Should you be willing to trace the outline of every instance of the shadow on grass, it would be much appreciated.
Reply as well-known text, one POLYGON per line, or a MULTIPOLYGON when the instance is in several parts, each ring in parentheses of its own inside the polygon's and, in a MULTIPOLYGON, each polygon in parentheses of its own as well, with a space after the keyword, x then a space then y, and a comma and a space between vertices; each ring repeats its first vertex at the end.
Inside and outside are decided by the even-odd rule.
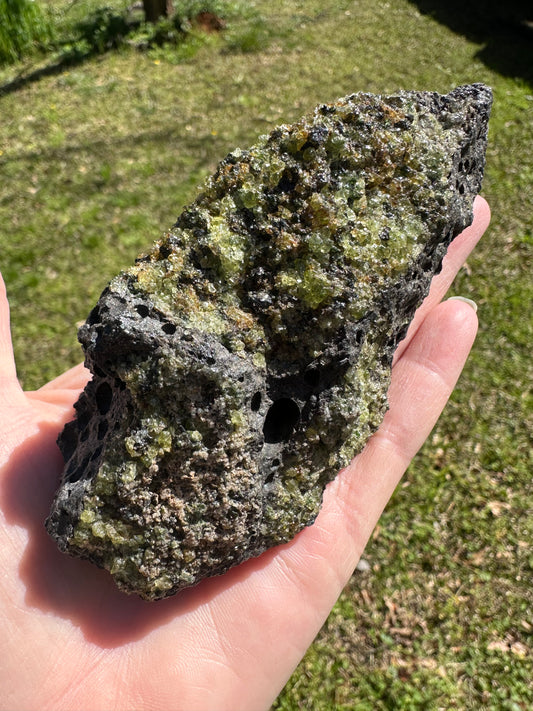
POLYGON ((0 96, 13 93, 27 86, 47 77, 60 74, 68 68, 76 66, 83 63, 93 55, 89 54, 75 54, 69 54, 62 57, 57 61, 29 72, 22 72, 13 79, 1 85, 0 86, 0 96))
POLYGON ((0 96, 18 91, 28 85, 47 77, 62 73, 67 68, 79 65, 93 57, 117 48, 122 45, 130 34, 139 28, 141 22, 105 7, 97 10, 76 26, 74 36, 59 46, 59 56, 50 63, 29 71, 24 70, 13 79, 0 86, 0 96))
MULTIPOLYGON (((33 170, 38 164, 51 165, 72 165, 73 161, 81 164, 86 159, 94 162, 95 169, 83 174, 78 173, 77 177, 81 182, 74 180, 71 172, 67 170, 63 174, 62 169, 58 169, 55 174, 54 183, 62 195, 70 195, 74 201, 78 195, 86 196, 88 192, 100 192, 106 183, 102 178, 98 168, 110 160, 111 142, 114 157, 124 155, 124 151, 131 155, 132 146, 148 147, 151 145, 163 148, 171 144, 176 152, 187 161, 190 180, 182 182, 183 187, 190 184, 191 189, 201 184, 209 172, 220 158, 221 148, 209 131, 198 133, 195 138, 190 135, 184 141, 184 133, 181 126, 154 130, 140 130, 121 137, 105 138, 88 142, 75 142, 58 147, 50 147, 45 150, 31 150, 10 154, 4 154, 0 159, 0 166, 12 164, 23 164, 22 172, 33 170)), ((6 190, 4 195, 0 197, 0 208, 9 205, 13 199, 13 194, 6 190)), ((180 205, 176 204, 176 217, 180 205)), ((4 273, 9 269, 5 265, 4 273)), ((14 269, 19 269, 15 263, 14 269)))
POLYGON ((163 19, 157 23, 145 23, 140 16, 131 15, 130 11, 118 12, 107 6, 96 10, 75 27, 75 36, 59 45, 58 55, 52 62, 32 70, 24 70, 16 77, 0 86, 0 96, 15 92, 44 78, 60 74, 67 69, 80 65, 93 58, 124 46, 129 46, 142 51, 156 46, 184 44, 191 35, 191 29, 209 34, 223 30, 226 25, 225 21, 215 13, 203 11, 189 16, 186 12, 163 19))
POLYGON ((523 79, 533 85, 533 3, 529 0, 472 0, 466 3, 462 0, 409 0, 418 7, 421 13, 432 17, 440 23, 446 25, 455 32, 464 36, 471 41, 484 45, 477 55, 480 60, 490 68, 503 75, 523 79))

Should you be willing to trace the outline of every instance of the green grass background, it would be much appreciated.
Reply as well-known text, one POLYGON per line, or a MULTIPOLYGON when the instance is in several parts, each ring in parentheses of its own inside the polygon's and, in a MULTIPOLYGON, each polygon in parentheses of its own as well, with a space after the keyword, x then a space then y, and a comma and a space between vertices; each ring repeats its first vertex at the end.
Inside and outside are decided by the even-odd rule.
MULTIPOLYGON (((245 13, 236 13, 223 36, 192 36, 185 45, 142 52, 127 48, 50 70, 57 57, 39 56, 0 70, 0 265, 11 301, 14 342, 20 378, 26 388, 35 388, 81 360, 75 325, 84 320, 107 281, 172 224, 183 205, 194 197, 198 185, 231 148, 248 145, 279 122, 291 122, 317 103, 356 91, 389 92, 401 88, 446 91, 463 82, 482 81, 493 87, 495 97, 483 192, 494 211, 491 227, 452 288, 479 303, 480 333, 461 380, 441 420, 388 507, 365 554, 371 570, 354 574, 318 637, 274 706, 277 710, 348 709, 358 711, 389 709, 470 709, 519 710, 533 708, 532 617, 532 367, 533 125, 532 40, 498 22, 482 22, 475 9, 453 15, 447 3, 361 0, 259 0, 245 13)), ((62 0, 51 0, 49 7, 66 26, 98 5, 97 0, 67 6, 62 0)))

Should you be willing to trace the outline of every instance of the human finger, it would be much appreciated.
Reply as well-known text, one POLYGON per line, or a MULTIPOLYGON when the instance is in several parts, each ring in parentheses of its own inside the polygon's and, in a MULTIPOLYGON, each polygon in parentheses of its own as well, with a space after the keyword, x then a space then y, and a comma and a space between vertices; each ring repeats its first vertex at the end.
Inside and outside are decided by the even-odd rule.
MULTIPOLYGON (((377 433, 370 439, 362 453, 326 488, 322 508, 313 525, 306 528, 290 543, 277 549, 276 556, 266 552, 267 567, 260 566, 261 559, 246 562, 240 569, 249 571, 239 585, 231 587, 231 601, 222 596, 216 602, 225 609, 216 614, 217 630, 223 638, 235 628, 235 613, 253 600, 255 618, 273 631, 277 645, 271 649, 264 643, 262 663, 267 679, 278 679, 280 689, 287 679, 282 673, 294 666, 316 635, 341 591, 350 577, 387 501, 415 453, 428 436, 455 385, 474 340, 477 324, 475 312, 463 301, 447 301, 430 312, 395 367, 389 393, 390 409, 377 433)), ((238 570, 227 574, 228 581, 238 574, 238 570)))
POLYGON ((429 435, 451 394, 470 351, 477 331, 477 317, 475 311, 465 302, 454 300, 441 303, 429 313, 394 366, 389 394, 390 407, 379 429, 369 441, 363 451, 337 478, 326 493, 342 508, 350 539, 357 541, 356 551, 361 552, 393 491, 410 462, 429 435))
POLYGON ((487 228, 490 221, 490 207, 484 198, 477 196, 474 203, 474 218, 472 224, 453 240, 444 259, 441 272, 433 278, 428 296, 417 311, 402 342, 398 346, 394 358, 395 363, 406 348, 430 310, 440 302, 450 287, 455 277, 487 228))
POLYGON ((10 322, 10 312, 5 285, 1 273, 0 276, 0 405, 4 413, 7 407, 11 407, 21 402, 22 392, 17 376, 11 335, 10 322))
POLYGON ((85 367, 83 363, 80 363, 44 385, 34 393, 42 399, 48 391, 63 390, 80 390, 84 387, 91 376, 90 371, 85 367))
POLYGON ((0 376, 3 381, 7 379, 16 379, 16 371, 12 343, 10 325, 10 313, 5 284, 2 276, 0 273, 0 376))

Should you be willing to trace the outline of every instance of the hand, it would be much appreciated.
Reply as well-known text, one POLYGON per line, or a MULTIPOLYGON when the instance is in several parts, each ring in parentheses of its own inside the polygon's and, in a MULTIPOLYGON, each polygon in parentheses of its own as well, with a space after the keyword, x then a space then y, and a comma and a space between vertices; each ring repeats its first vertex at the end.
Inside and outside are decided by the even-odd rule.
POLYGON ((89 709, 185 709, 250 710, 269 707, 310 645, 351 574, 382 511, 409 462, 426 439, 450 395, 475 338, 477 321, 474 310, 461 301, 440 302, 456 273, 488 225, 490 214, 485 200, 476 199, 474 223, 452 243, 440 275, 433 280, 430 295, 422 305, 396 355, 389 395, 390 407, 383 422, 362 453, 327 487, 321 512, 313 526, 306 528, 292 541, 169 599, 152 604, 118 591, 108 574, 87 562, 61 554, 43 527, 63 464, 55 442, 59 430, 73 415, 73 404, 89 375, 80 365, 35 392, 23 393, 17 381, 10 338, 8 307, 1 280, 0 309, 0 587, 0 669, 1 707, 8 710, 89 709))

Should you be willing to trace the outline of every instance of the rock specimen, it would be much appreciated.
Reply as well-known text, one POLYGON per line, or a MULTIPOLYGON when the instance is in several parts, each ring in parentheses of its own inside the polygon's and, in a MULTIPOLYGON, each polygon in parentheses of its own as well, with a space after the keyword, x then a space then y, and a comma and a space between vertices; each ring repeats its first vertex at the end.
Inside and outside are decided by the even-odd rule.
POLYGON ((62 550, 88 559, 110 571, 120 588, 148 599, 163 598, 290 539, 316 518, 326 483, 359 452, 384 417, 393 353, 440 267, 449 242, 472 220, 472 202, 481 185, 491 93, 487 87, 471 84, 447 94, 404 92, 385 97, 359 93, 320 107, 294 125, 281 125, 249 150, 236 150, 223 160, 194 203, 185 209, 170 232, 132 267, 112 280, 78 334, 93 376, 76 405, 76 419, 66 426, 58 441, 67 465, 46 526, 62 550))

